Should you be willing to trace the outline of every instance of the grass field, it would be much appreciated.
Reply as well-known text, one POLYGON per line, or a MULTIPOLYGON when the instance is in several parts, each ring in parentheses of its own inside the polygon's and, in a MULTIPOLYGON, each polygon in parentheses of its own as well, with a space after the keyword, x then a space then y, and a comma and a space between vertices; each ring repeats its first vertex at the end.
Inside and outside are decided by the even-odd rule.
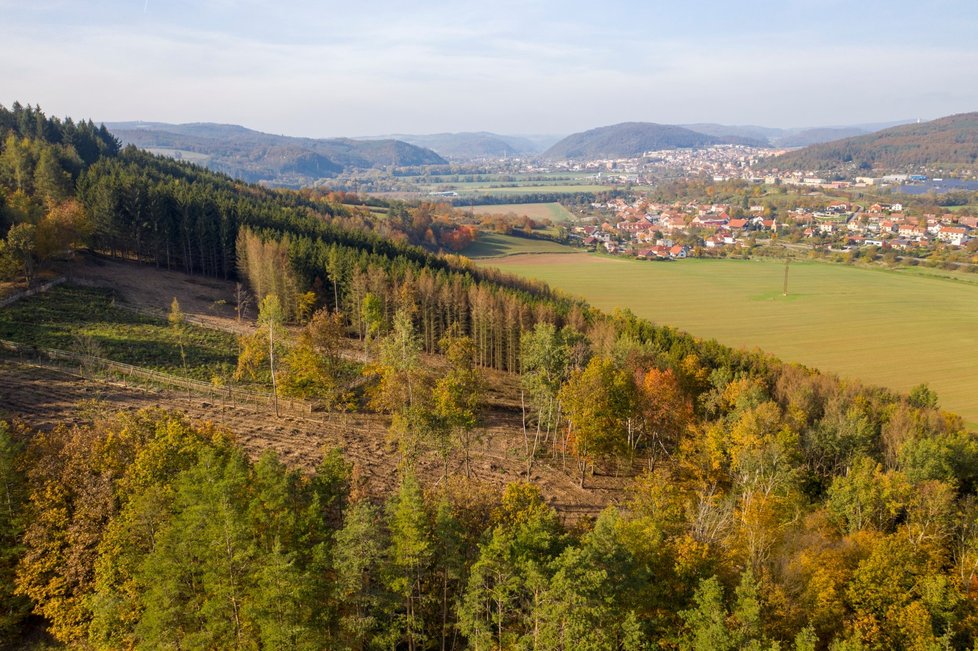
POLYGON ((549 219, 555 223, 563 223, 575 220, 575 216, 566 208, 558 202, 545 203, 505 204, 493 204, 469 206, 462 209, 470 209, 476 214, 503 214, 514 213, 520 216, 525 216, 535 220, 549 219))
POLYGON ((543 193, 552 194, 567 193, 565 194, 606 192, 613 186, 609 185, 588 184, 572 185, 540 185, 526 184, 512 187, 462 187, 458 189, 459 194, 500 196, 543 193))
POLYGON ((185 345, 187 368, 184 373, 177 335, 165 319, 152 317, 114 306, 111 290, 76 287, 62 285, 39 295, 21 300, 0 310, 0 338, 41 347, 93 354, 113 360, 206 381, 221 367, 233 369, 236 364, 238 347, 234 334, 188 324, 185 345))
POLYGON ((485 263, 516 274, 541 279, 558 288, 580 296, 602 310, 626 306, 640 316, 737 347, 759 348, 788 360, 904 391, 924 381, 939 393, 942 406, 963 416, 970 424, 978 424, 978 285, 962 280, 810 262, 792 262, 789 273, 789 296, 782 296, 784 266, 777 261, 688 260, 671 263, 649 263, 579 253, 575 255, 513 256, 485 263))
POLYGON ((477 240, 464 250, 462 254, 472 259, 489 258, 525 254, 570 254, 578 252, 578 249, 547 240, 533 239, 480 231, 477 240))

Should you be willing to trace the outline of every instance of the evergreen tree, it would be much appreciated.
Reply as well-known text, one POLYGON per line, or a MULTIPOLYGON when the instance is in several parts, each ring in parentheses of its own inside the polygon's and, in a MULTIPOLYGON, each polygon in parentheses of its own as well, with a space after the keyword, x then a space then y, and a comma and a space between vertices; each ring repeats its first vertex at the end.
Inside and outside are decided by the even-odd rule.
POLYGON ((26 497, 26 480, 20 467, 22 448, 6 421, 0 421, 0 640, 11 640, 30 609, 30 603, 26 598, 15 594, 15 568, 24 550, 21 539, 25 524, 23 510, 26 497))

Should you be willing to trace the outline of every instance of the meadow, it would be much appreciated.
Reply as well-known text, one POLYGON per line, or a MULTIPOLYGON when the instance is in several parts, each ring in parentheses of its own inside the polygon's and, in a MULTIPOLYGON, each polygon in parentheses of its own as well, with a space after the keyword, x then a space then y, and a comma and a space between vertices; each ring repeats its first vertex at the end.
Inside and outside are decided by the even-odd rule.
POLYGON ((0 311, 0 339, 43 347, 88 354, 176 375, 183 375, 208 382, 220 368, 229 373, 237 363, 238 344, 235 336, 227 332, 186 324, 183 342, 187 365, 185 369, 180 352, 180 337, 164 318, 151 316, 117 306, 111 290, 61 285, 41 294, 21 300, 0 311))
POLYGON ((454 191, 463 196, 510 196, 541 193, 550 194, 568 194, 605 192, 613 187, 613 183, 602 183, 589 174, 556 174, 538 175, 523 174, 503 175, 476 175, 471 177, 447 176, 417 177, 398 177, 404 181, 417 183, 418 192, 454 191))
POLYGON ((971 425, 978 422, 978 285, 966 277, 939 277, 811 262, 792 262, 789 273, 789 294, 783 295, 784 264, 769 260, 687 260, 668 263, 644 262, 582 253, 571 255, 512 256, 483 263, 520 275, 540 279, 606 310, 626 306, 640 316, 736 347, 762 349, 783 359, 903 391, 924 382, 939 393, 942 407, 962 415, 971 425))
POLYGON ((612 189, 613 185, 603 185, 590 183, 580 184, 553 184, 547 185, 527 183, 517 185, 501 187, 489 185, 485 186, 474 184, 459 184, 457 191, 461 195, 510 196, 528 194, 561 194, 594 193, 605 192, 612 189))
POLYGON ((577 219, 569 210, 559 203, 555 202, 545 203, 501 204, 487 204, 462 207, 466 210, 470 209, 476 214, 503 214, 514 213, 520 216, 525 216, 540 221, 548 219, 555 223, 565 223, 577 219))
POLYGON ((516 255, 537 254, 574 254, 581 250, 552 241, 539 239, 534 239, 484 231, 480 231, 476 240, 461 253, 471 259, 493 258, 516 255))

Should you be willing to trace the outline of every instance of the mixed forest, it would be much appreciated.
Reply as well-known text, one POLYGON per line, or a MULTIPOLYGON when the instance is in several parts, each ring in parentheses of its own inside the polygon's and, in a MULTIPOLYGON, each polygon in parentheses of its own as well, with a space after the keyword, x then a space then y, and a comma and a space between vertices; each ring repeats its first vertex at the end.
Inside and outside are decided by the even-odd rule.
MULTIPOLYGON (((119 145, 102 127, 46 117, 39 109, 17 105, 0 111, 0 272, 29 284, 80 250, 201 275, 238 279, 254 296, 258 327, 240 339, 236 375, 268 382, 277 393, 318 399, 332 409, 387 413, 401 477, 396 491, 372 495, 340 450, 325 450, 316 472, 303 473, 269 454, 249 459, 235 442, 234 432, 161 409, 111 415, 82 403, 75 423, 36 431, 10 414, 0 429, 0 641, 11 648, 31 644, 79 648, 270 649, 971 649, 978 641, 978 438, 923 384, 904 396, 705 341, 622 312, 608 315, 536 283, 481 269, 451 253, 452 213, 438 206, 390 204, 382 217, 319 193, 268 190, 119 145), (519 387, 519 443, 526 471, 501 490, 471 475, 467 461, 479 452, 478 439, 489 372, 512 375, 519 387), (595 518, 569 518, 555 510, 532 480, 535 465, 558 467, 586 488, 598 475, 628 477, 628 488, 595 518), (356 349, 363 384, 348 392, 349 349, 356 349), (421 458, 439 459, 437 477, 416 472, 421 458)), ((174 302, 171 324, 179 332, 181 311, 174 302)))

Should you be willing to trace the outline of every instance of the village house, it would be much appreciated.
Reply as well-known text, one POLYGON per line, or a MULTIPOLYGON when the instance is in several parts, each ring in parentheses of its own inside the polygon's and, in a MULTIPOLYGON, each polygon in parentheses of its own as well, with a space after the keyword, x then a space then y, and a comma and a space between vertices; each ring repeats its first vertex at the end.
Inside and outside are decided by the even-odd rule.
POLYGON ((904 223, 904 224, 899 225, 897 232, 901 238, 918 238, 922 236, 924 232, 917 225, 904 223))
POLYGON ((937 234, 938 239, 943 242, 956 246, 961 246, 968 238, 969 229, 959 226, 955 227, 951 226, 942 226, 937 234))
POLYGON ((685 259, 688 255, 688 248, 684 245, 676 245, 669 249, 669 254, 671 258, 676 259, 685 259))

